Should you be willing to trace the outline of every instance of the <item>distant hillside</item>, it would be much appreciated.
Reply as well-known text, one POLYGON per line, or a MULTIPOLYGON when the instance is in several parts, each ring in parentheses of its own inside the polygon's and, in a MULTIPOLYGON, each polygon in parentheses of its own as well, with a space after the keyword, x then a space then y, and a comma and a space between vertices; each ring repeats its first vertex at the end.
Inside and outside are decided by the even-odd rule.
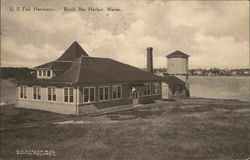
POLYGON ((15 79, 28 79, 34 77, 35 72, 34 72, 35 70, 28 68, 23 68, 25 67, 20 68, 8 67, 1 67, 0 70, 0 79, 14 78, 15 79))

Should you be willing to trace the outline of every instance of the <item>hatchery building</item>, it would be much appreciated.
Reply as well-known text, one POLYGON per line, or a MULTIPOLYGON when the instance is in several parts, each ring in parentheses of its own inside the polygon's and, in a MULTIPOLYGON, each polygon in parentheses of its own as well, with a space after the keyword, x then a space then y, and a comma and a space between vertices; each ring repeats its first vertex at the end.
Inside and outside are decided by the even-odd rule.
POLYGON ((144 71, 130 65, 122 63, 112 59, 107 58, 93 57, 89 56, 76 41, 57 59, 34 68, 36 71, 36 75, 33 79, 27 80, 17 80, 17 107, 21 107, 26 108, 42 110, 66 114, 73 114, 80 115, 91 112, 92 110, 97 109, 121 105, 150 103, 151 102, 162 99, 162 90, 161 92, 162 77, 157 76, 150 72, 144 71))

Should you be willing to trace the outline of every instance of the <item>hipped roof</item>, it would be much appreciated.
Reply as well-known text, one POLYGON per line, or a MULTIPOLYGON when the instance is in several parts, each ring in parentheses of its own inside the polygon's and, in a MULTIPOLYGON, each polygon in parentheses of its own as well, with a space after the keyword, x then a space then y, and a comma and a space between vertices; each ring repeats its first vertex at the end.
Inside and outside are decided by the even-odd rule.
POLYGON ((168 58, 188 58, 189 56, 189 55, 182 52, 178 50, 176 50, 176 51, 166 56, 168 58))
POLYGON ((70 68, 73 62, 69 61, 53 61, 49 62, 45 64, 35 67, 35 69, 47 69, 55 71, 65 71, 65 70, 70 68))
POLYGON ((111 59, 106 58, 88 57, 80 57, 75 61, 70 69, 66 71, 62 74, 54 79, 54 81, 58 81, 71 82, 74 84, 78 84, 101 83, 116 83, 121 82, 121 83, 125 82, 130 83, 150 81, 160 81, 163 79, 162 78, 151 73, 142 70, 127 64, 122 63, 111 59))
POLYGON ((88 56, 88 55, 76 41, 71 44, 71 45, 56 61, 52 61, 42 65, 35 67, 35 69, 50 69, 54 71, 63 71, 71 67, 73 61, 74 61, 78 58, 82 56, 88 56))
POLYGON ((63 56, 61 56, 56 60, 63 61, 74 61, 75 59, 80 57, 81 56, 88 56, 88 55, 76 41, 74 42, 73 42, 71 46, 61 55, 63 56))
POLYGON ((163 76, 163 81, 170 85, 185 85, 185 82, 178 78, 174 76, 165 76, 164 78, 163 76))
POLYGON ((35 79, 30 82, 37 83, 60 83, 80 84, 103 83, 134 83, 152 81, 161 81, 162 78, 153 74, 127 64, 126 64, 107 58, 89 57, 87 53, 83 50, 77 42, 74 42, 63 54, 63 55, 56 60, 39 66, 35 67, 35 69, 51 69, 54 71, 62 71, 51 79, 35 79))

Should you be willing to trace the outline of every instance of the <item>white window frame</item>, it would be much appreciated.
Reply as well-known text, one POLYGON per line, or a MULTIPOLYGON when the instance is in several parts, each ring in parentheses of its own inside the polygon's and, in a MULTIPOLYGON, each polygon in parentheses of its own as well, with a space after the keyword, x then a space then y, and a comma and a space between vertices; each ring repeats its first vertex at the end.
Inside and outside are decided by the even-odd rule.
POLYGON ((19 89, 19 98, 23 99, 27 99, 27 86, 20 86, 19 89), (22 94, 23 96, 20 95, 22 94), (23 92, 24 93, 22 93, 22 92, 23 92))
POLYGON ((112 88, 112 92, 111 90, 112 95, 112 99, 116 100, 114 99, 120 99, 122 98, 122 85, 113 85, 112 88), (119 98, 118 97, 118 87, 119 87, 121 88, 120 93, 121 91, 120 96, 119 98), (116 97, 113 96, 113 92, 116 92, 116 97))
POLYGON ((41 100, 41 88, 43 87, 39 86, 34 86, 32 87, 32 91, 33 95, 32 93, 32 99, 35 100, 41 100), (36 88, 36 99, 34 96, 35 92, 34 94, 34 88, 36 88), (40 96, 40 98, 37 97, 40 96))
POLYGON ((54 87, 49 86, 48 88, 47 86, 47 94, 48 92, 47 96, 47 100, 51 102, 56 102, 57 100, 57 89, 58 88, 54 87), (49 100, 49 89, 51 89, 51 100, 49 100), (55 96, 55 101, 54 98, 54 94, 55 96), (54 88, 54 93, 53 91, 54 88))
POLYGON ((145 84, 143 95, 146 96, 150 96, 151 94, 151 89, 152 85, 149 83, 147 84, 145 84), (147 85, 148 87, 149 85, 149 91, 148 89, 147 85), (146 91, 146 95, 145 93, 146 91))
POLYGON ((38 70, 38 77, 42 77, 42 70, 38 70))
POLYGON ((63 90, 63 102, 65 103, 74 103, 74 92, 74 88, 72 87, 64 87, 63 90), (70 102, 70 98, 71 94, 70 93, 70 89, 72 89, 72 94, 73 98, 72 99, 73 101, 71 102, 70 102), (65 89, 67 89, 67 97, 68 97, 66 102, 65 100, 65 95, 66 97, 65 93, 65 89))
POLYGON ((38 70, 37 71, 37 77, 40 78, 52 78, 53 76, 53 71, 52 70, 48 70, 44 69, 46 70, 40 69, 38 70), (50 76, 48 76, 48 73, 50 73, 50 76), (40 74, 41 72, 41 76, 40 74))
POLYGON ((47 70, 47 74, 46 72, 47 77, 52 77, 52 73, 51 70, 47 70), (50 73, 50 76, 48 76, 48 73, 50 73))
POLYGON ((98 99, 99 101, 109 101, 110 97, 110 86, 99 86, 98 89, 98 99), (101 87, 103 90, 103 99, 101 100, 100 97, 101 93, 100 95, 100 91, 101 87), (107 100, 105 97, 105 88, 108 88, 108 95, 107 100))
POLYGON ((42 77, 47 77, 47 70, 42 70, 42 77))
POLYGON ((91 87, 93 86, 89 87, 83 87, 82 94, 83 92, 83 103, 92 103, 96 101, 96 91, 95 87, 91 87), (90 89, 94 89, 94 100, 92 101, 90 101, 90 96, 91 98, 90 92, 91 94, 90 89), (84 90, 87 89, 88 89, 88 100, 89 101, 85 102, 85 94, 84 90))
POLYGON ((160 93, 160 83, 154 83, 152 84, 153 92, 152 94, 155 95, 159 95, 160 93))

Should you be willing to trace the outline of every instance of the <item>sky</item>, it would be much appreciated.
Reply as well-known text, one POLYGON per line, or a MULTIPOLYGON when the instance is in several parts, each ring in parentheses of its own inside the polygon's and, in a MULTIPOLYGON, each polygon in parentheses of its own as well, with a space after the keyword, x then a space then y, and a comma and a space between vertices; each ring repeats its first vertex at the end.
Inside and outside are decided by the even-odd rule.
POLYGON ((52 1, 46 0, 1 0, 1 67, 34 67, 39 65, 56 59, 76 40, 90 56, 110 58, 128 64, 141 68, 146 68, 146 47, 153 47, 153 58, 154 68, 158 68, 167 67, 167 60, 165 56, 177 50, 179 50, 190 55, 189 62, 189 68, 209 68, 213 67, 224 68, 249 68, 249 1, 160 1, 135 0, 125 1, 115 0, 109 1, 97 0, 93 1, 71 0, 56 0, 52 1), (51 9, 51 11, 33 11, 34 7, 51 9), (88 11, 88 7, 97 8, 103 8, 103 11, 88 11), (108 11, 106 7, 116 8, 120 11, 108 11), (64 7, 71 8, 75 8, 76 11, 65 11, 64 7), (85 8, 85 11, 78 11, 78 7, 85 8), (19 7, 21 11, 17 11, 15 7, 19 7), (23 7, 30 10, 22 11, 23 7), (14 12, 9 8, 15 8, 14 12))

